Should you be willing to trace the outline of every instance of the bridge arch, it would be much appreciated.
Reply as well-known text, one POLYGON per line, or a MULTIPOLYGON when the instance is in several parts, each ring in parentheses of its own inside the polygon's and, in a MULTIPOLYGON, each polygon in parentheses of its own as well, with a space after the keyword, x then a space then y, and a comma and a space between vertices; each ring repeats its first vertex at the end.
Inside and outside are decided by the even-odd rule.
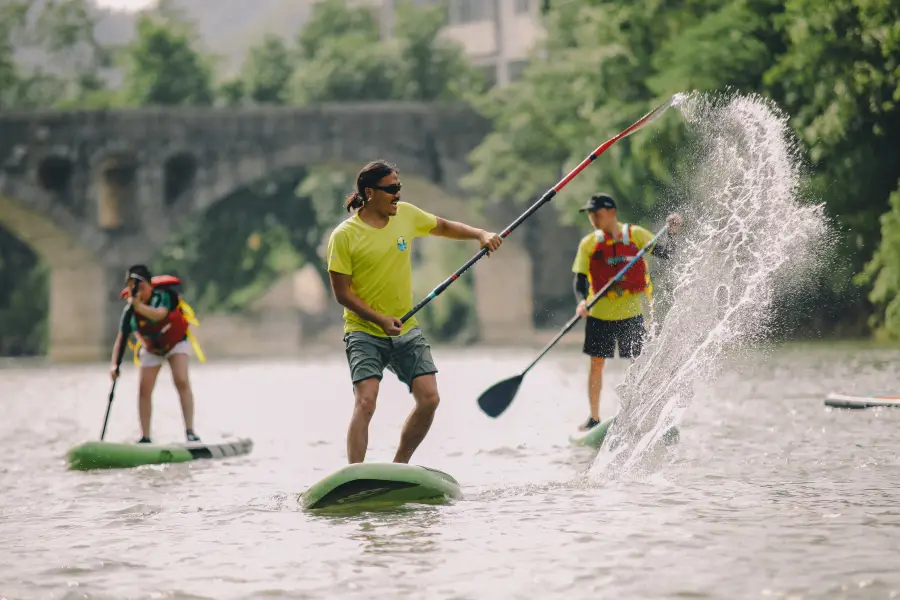
MULTIPOLYGON (((108 302, 107 273, 90 248, 81 243, 77 234, 68 227, 61 225, 33 208, 34 204, 21 201, 10 195, 10 186, 0 186, 0 225, 27 244, 49 268, 49 284, 47 358, 55 362, 66 362, 92 360, 109 353, 113 339, 108 328, 108 317, 102 312, 108 302)), ((40 197, 41 190, 34 186, 24 184, 14 187, 18 197, 35 199, 40 197)))

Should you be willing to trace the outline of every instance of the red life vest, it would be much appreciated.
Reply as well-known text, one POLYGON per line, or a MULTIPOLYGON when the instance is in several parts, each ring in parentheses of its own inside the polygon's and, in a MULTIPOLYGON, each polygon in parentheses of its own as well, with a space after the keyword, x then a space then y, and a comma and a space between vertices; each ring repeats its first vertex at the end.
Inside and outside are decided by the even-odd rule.
MULTIPOLYGON (((627 224, 622 224, 622 236, 614 240, 600 230, 595 231, 596 244, 592 253, 590 263, 590 276, 592 293, 595 294, 621 271, 623 267, 639 253, 641 249, 631 239, 631 226, 627 224)), ((649 280, 644 259, 642 258, 630 267, 625 273, 609 290, 608 294, 621 296, 633 293, 641 293, 647 289, 649 280)))
MULTIPOLYGON (((180 296, 179 302, 170 310, 165 318, 158 322, 154 322, 140 315, 135 314, 135 321, 138 327, 135 335, 149 352, 162 356, 166 355, 174 346, 185 339, 188 334, 189 322, 181 307, 180 296)), ((180 279, 169 275, 152 277, 151 284, 154 288, 161 288, 181 284, 180 279)), ((126 287, 120 295, 123 299, 131 295, 130 287, 126 287)))

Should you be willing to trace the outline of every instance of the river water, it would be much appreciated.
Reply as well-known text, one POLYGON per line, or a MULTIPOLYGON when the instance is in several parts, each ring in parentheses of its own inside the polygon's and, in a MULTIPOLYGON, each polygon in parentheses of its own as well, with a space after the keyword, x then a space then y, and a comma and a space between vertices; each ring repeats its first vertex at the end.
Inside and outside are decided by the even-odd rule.
MULTIPOLYGON (((63 454, 73 445, 99 436, 109 387, 104 365, 0 369, 0 599, 255 598, 900 598, 900 458, 897 443, 900 410, 832 411, 822 404, 828 391, 896 393, 899 351, 823 343, 760 351, 726 363, 716 383, 699 387, 681 425, 681 439, 655 472, 641 479, 598 482, 585 478, 596 452, 568 445, 568 436, 586 416, 586 359, 576 352, 558 348, 529 373, 511 408, 496 421, 483 416, 474 401, 491 383, 519 372, 537 353, 533 350, 466 350, 435 348, 443 400, 435 424, 412 462, 448 471, 460 481, 466 498, 454 503, 336 517, 314 516, 298 508, 297 497, 306 487, 345 464, 345 429, 353 406, 346 365, 340 354, 280 362, 211 362, 194 368, 198 432, 207 442, 230 436, 250 436, 256 445, 251 455, 227 460, 89 473, 66 471, 63 454)), ((368 460, 390 461, 411 399, 392 375, 387 374, 371 430, 368 460)), ((137 440, 136 373, 129 365, 119 385, 106 439, 137 440)), ((179 440, 183 434, 179 406, 167 372, 162 373, 154 400, 154 440, 179 440)), ((614 386, 623 380, 626 366, 618 360, 608 368, 601 410, 608 417, 618 408, 614 386)))

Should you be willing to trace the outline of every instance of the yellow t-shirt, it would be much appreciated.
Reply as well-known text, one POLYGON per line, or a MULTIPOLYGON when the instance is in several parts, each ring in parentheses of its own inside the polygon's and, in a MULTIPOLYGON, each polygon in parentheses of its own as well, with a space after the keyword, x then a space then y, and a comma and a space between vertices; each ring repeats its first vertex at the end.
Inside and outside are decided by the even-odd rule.
MULTIPOLYGON (((412 239, 427 236, 437 225, 437 217, 405 202, 399 202, 397 214, 391 217, 384 228, 378 229, 367 224, 356 214, 346 219, 334 230, 329 239, 327 267, 329 271, 351 276, 351 290, 375 311, 385 315, 400 318, 413 308, 411 253, 412 239)), ((382 337, 387 337, 380 327, 346 308, 343 313, 345 322, 344 332, 359 331, 382 337)), ((404 323, 401 335, 418 325, 416 318, 412 317, 404 323)))
MULTIPOLYGON (((642 314, 643 310, 642 301, 643 294, 627 294, 619 296, 608 292, 592 306, 590 316, 598 319, 610 321, 627 319, 642 314)), ((591 257, 597 242, 596 232, 592 232, 584 237, 579 243, 572 269, 573 273, 588 275, 589 289, 588 303, 593 299, 592 291, 595 284, 591 281, 590 270, 591 257)), ((637 225, 630 225, 631 239, 639 248, 643 248, 654 237, 651 232, 637 225)), ((644 257, 641 257, 645 264, 646 271, 649 275, 649 265, 644 257)))

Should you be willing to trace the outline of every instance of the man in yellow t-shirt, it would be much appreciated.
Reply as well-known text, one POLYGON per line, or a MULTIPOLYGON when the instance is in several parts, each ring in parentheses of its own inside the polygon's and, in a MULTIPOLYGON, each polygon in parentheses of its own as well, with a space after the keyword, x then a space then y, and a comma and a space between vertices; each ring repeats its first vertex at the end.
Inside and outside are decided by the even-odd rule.
POLYGON ((415 238, 432 235, 461 240, 476 240, 491 252, 500 247, 503 238, 496 234, 438 217, 400 200, 401 183, 395 166, 383 161, 373 161, 358 173, 355 192, 347 199, 346 206, 351 215, 336 228, 329 239, 327 265, 335 298, 344 308, 344 340, 355 396, 355 407, 348 431, 347 450, 349 464, 363 462, 367 448, 369 423, 374 413, 380 382, 386 366, 410 389, 416 405, 404 424, 394 462, 407 463, 429 430, 439 401, 435 367, 429 346, 414 316, 402 324, 399 319, 413 308, 411 273, 411 244, 415 238))
MULTIPOLYGON (((585 432, 600 423, 599 403, 602 386, 602 374, 606 359, 614 358, 617 345, 620 358, 636 359, 640 355, 645 331, 642 297, 650 288, 649 265, 644 257, 631 266, 624 276, 605 293, 588 311, 585 305, 654 237, 651 232, 641 226, 619 223, 616 214, 616 203, 610 195, 601 193, 593 196, 579 212, 586 212, 595 231, 581 239, 573 265, 575 295, 578 302, 576 313, 586 320, 583 352, 591 357, 588 385, 590 416, 580 429, 585 432)), ((666 260, 674 250, 674 236, 678 233, 682 221, 680 215, 673 213, 666 218, 669 224, 667 243, 663 246, 655 244, 650 253, 666 260)))

